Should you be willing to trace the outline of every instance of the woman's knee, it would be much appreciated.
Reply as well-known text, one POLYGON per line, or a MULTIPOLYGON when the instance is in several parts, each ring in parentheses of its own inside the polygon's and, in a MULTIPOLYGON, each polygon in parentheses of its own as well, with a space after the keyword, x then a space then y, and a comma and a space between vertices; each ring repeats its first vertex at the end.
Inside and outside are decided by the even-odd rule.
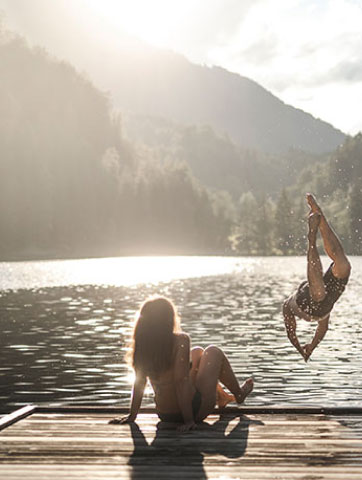
POLYGON ((214 345, 209 345, 204 351, 204 355, 209 356, 223 356, 223 352, 218 346, 214 345))
POLYGON ((193 364, 198 365, 202 356, 204 352, 204 350, 202 347, 196 346, 191 349, 191 360, 193 364))
POLYGON ((199 346, 196 346, 191 349, 191 355, 194 356, 200 356, 204 353, 204 349, 203 348, 199 346))
POLYGON ((341 279, 347 278, 349 277, 351 270, 351 265, 347 257, 343 256, 342 258, 335 261, 332 270, 333 270, 333 274, 338 278, 343 278, 341 279))

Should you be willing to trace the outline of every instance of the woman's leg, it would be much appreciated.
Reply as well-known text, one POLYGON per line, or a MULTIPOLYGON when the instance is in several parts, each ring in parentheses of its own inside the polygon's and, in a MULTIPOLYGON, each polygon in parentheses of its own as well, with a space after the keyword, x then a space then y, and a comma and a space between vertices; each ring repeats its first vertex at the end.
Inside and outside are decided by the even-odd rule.
POLYGON ((193 384, 195 385, 196 381, 196 378, 198 371, 201 358, 204 352, 204 348, 198 346, 197 347, 193 347, 191 350, 191 360, 192 364, 191 366, 190 377, 193 384))
MULTIPOLYGON (((198 346, 191 349, 191 358, 192 364, 190 373, 190 377, 194 386, 196 382, 196 378, 198 371, 201 358, 204 352, 204 348, 198 346)), ((229 403, 235 401, 235 396, 224 391, 220 383, 217 383, 216 390, 216 401, 219 408, 223 408, 229 403)))
POLYGON ((323 242, 325 251, 329 257, 333 260, 334 264, 332 268, 334 275, 338 278, 345 278, 349 276, 351 268, 350 264, 345 254, 344 250, 340 241, 336 234, 331 227, 325 217, 320 207, 313 196, 313 195, 307 193, 307 201, 313 213, 319 213, 321 217, 319 228, 323 242))
POLYGON ((308 221, 309 228, 308 235, 307 269, 307 276, 309 285, 310 295, 315 302, 319 302, 324 299, 326 294, 323 276, 323 271, 316 243, 318 228, 321 218, 320 214, 316 212, 312 212, 309 216, 308 221))
POLYGON ((201 394, 202 398, 201 406, 197 416, 198 421, 203 420, 208 414, 212 412, 216 402, 216 397, 217 385, 219 381, 228 388, 235 398, 238 403, 242 403, 253 388, 253 380, 250 378, 241 386, 236 378, 229 362, 223 351, 219 348, 215 346, 208 346, 205 350, 200 359, 195 385, 201 394))

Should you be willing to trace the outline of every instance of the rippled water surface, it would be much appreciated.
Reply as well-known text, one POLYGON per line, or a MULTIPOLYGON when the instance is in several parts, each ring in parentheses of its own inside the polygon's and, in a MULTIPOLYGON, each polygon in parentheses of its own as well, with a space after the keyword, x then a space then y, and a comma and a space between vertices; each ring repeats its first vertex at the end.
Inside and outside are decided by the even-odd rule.
MULTIPOLYGON (((77 260, 76 261, 0 263, 1 291, 0 301, 1 317, 0 408, 9 410, 27 403, 128 405, 132 378, 123 358, 131 331, 134 314, 142 301, 150 294, 157 293, 169 296, 179 307, 183 329, 189 333, 194 345, 217 344, 225 350, 240 380, 252 374, 255 380, 255 391, 247 401, 249 405, 362 405, 362 324, 361 319, 362 257, 352 257, 352 276, 345 292, 333 311, 330 328, 325 339, 315 351, 309 363, 305 364, 286 338, 280 309, 283 300, 304 278, 307 263, 303 257, 274 258, 171 257, 145 258, 77 260)), ((307 343, 313 334, 313 326, 300 320, 298 330, 307 343)), ((149 390, 144 401, 145 406, 153 401, 149 390)), ((323 258, 324 267, 328 266, 327 258, 323 258)))

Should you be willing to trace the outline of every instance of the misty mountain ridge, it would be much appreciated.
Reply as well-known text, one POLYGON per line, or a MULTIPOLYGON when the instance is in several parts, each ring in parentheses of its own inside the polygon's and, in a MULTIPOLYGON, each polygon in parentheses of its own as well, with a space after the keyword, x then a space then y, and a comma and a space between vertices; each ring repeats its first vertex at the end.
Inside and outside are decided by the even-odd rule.
POLYGON ((209 125, 221 134, 226 135, 237 145, 270 153, 281 153, 291 149, 300 150, 316 154, 331 152, 341 144, 346 137, 344 133, 325 122, 315 118, 310 114, 286 104, 254 81, 216 66, 211 67, 194 64, 181 55, 168 51, 145 46, 133 50, 120 49, 117 63, 111 67, 113 79, 110 91, 115 105, 122 110, 141 115, 165 117, 182 124, 209 125))
POLYGON ((269 153, 280 153, 293 149, 317 154, 331 152, 345 140, 343 132, 303 111, 286 104, 253 80, 216 66, 211 67, 195 64, 180 54, 150 45, 144 41, 119 29, 113 28, 99 18, 89 17, 86 28, 74 21, 69 21, 66 32, 56 29, 52 38, 39 37, 34 44, 40 44, 59 59, 71 62, 80 71, 85 72, 98 88, 109 93, 115 108, 135 114, 167 118, 178 123, 189 125, 209 125, 221 135, 227 135, 238 146, 260 150, 269 153))

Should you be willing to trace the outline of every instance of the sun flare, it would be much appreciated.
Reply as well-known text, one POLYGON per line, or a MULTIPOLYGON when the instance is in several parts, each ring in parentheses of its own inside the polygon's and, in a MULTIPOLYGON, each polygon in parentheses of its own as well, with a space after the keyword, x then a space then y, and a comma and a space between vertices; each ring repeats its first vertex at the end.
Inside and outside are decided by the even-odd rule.
POLYGON ((180 30, 185 26, 191 6, 191 2, 189 0, 185 2, 175 2, 167 0, 154 0, 151 2, 147 0, 139 0, 129 1, 105 0, 107 1, 92 0, 89 4, 96 13, 101 16, 114 27, 144 40, 149 43, 159 46, 167 46, 168 41, 180 30))

